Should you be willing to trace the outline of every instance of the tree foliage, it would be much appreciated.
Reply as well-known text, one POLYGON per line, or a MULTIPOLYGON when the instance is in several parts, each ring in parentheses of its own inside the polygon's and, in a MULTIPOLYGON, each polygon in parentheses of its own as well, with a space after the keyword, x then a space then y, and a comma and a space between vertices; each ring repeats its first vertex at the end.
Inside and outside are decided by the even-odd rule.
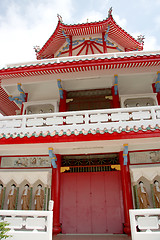
POLYGON ((10 229, 6 226, 10 225, 6 222, 0 222, 0 239, 5 239, 9 237, 9 235, 7 235, 7 233, 10 229))

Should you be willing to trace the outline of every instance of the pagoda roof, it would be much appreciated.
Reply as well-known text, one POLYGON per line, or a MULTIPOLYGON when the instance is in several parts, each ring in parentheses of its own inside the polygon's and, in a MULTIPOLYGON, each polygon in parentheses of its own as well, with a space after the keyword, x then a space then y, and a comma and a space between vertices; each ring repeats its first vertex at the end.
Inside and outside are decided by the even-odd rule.
POLYGON ((105 69, 122 69, 143 67, 160 66, 160 51, 145 52, 143 51, 133 51, 131 52, 120 52, 109 54, 111 53, 100 54, 96 54, 72 57, 58 58, 49 59, 36 61, 34 62, 18 64, 13 65, 6 68, 0 69, 0 76, 1 80, 33 76, 64 73, 79 72, 96 70, 105 69))
POLYGON ((63 35, 62 31, 64 31, 65 35, 68 36, 83 36, 87 35, 98 34, 106 31, 109 25, 109 28, 108 37, 114 41, 121 46, 125 48, 125 51, 143 50, 143 45, 135 39, 117 24, 113 18, 111 14, 109 17, 102 21, 96 22, 78 24, 68 25, 65 24, 59 19, 57 26, 54 32, 37 54, 37 59, 52 58, 54 55, 66 41, 66 37, 63 35))

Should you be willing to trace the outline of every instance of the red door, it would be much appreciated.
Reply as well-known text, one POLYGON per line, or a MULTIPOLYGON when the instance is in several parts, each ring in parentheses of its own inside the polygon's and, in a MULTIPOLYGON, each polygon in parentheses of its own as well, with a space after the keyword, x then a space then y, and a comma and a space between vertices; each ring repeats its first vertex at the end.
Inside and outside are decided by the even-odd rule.
POLYGON ((123 233, 123 224, 124 220, 123 212, 122 191, 120 174, 119 170, 114 172, 99 172, 77 173, 61 173, 61 213, 62 233, 102 233, 123 233))

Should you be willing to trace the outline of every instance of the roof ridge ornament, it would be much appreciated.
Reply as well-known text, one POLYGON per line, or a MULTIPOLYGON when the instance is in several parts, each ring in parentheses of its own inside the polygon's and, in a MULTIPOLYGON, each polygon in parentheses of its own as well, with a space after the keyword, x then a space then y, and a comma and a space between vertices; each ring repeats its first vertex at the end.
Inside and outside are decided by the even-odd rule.
POLYGON ((145 37, 144 35, 141 35, 137 36, 137 41, 142 45, 144 45, 144 41, 145 37))
POLYGON ((58 21, 62 23, 63 22, 62 17, 59 13, 58 15, 57 13, 58 21))
POLYGON ((113 8, 111 6, 108 12, 108 19, 111 15, 112 17, 112 12, 113 8))

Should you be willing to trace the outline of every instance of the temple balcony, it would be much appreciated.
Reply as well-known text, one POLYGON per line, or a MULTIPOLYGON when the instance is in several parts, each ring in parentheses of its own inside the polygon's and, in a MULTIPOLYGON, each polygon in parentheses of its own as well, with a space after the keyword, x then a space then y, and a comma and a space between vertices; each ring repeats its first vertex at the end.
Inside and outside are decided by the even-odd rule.
POLYGON ((97 132, 104 133, 111 133, 116 132, 120 133, 124 131, 127 132, 133 131, 137 132, 140 130, 144 131, 151 130, 160 129, 160 106, 147 106, 145 107, 133 107, 127 108, 107 109, 99 110, 77 111, 52 113, 38 114, 26 115, 12 116, 4 117, 0 119, 0 138, 10 138, 10 137, 14 138, 18 136, 23 138, 25 136, 29 137, 34 136, 46 136, 48 135, 53 136, 58 135, 60 136, 65 135, 70 136, 71 134, 78 135, 82 132, 85 136, 89 133, 96 134, 97 132))

